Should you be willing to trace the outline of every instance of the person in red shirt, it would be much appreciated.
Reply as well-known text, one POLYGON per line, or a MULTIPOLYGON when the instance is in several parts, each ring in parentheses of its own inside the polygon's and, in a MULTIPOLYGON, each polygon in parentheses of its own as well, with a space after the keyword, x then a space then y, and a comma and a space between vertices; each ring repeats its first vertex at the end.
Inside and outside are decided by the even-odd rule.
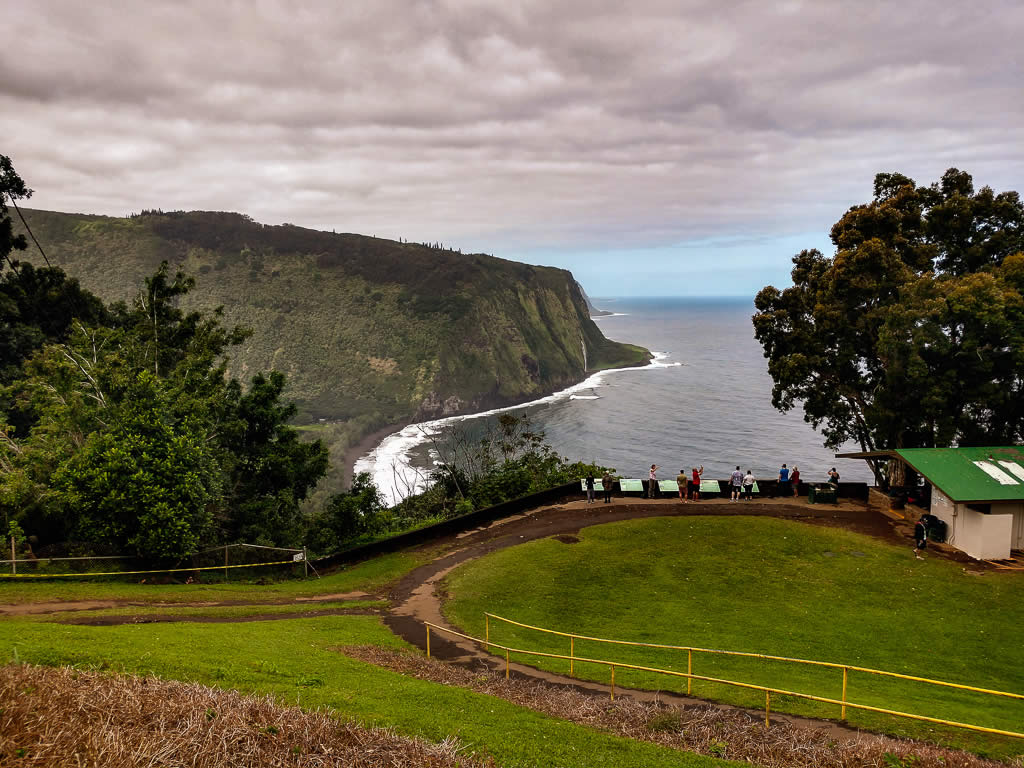
POLYGON ((798 467, 794 466, 790 475, 790 481, 792 486, 794 498, 799 496, 799 491, 800 473, 798 467))
POLYGON ((700 500, 700 487, 701 479, 704 469, 702 464, 699 470, 696 467, 692 468, 691 489, 691 499, 695 501, 700 500))

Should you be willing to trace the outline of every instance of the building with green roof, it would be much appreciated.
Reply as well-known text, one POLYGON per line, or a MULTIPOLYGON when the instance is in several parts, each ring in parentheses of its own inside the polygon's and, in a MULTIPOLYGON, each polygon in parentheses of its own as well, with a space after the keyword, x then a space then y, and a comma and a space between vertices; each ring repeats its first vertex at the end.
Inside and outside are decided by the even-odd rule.
POLYGON ((840 458, 874 458, 887 457, 901 461, 932 485, 930 512, 947 524, 947 543, 977 559, 992 560, 1009 558, 1013 549, 1024 550, 1024 446, 999 446, 994 447, 936 448, 919 448, 836 455, 840 458))

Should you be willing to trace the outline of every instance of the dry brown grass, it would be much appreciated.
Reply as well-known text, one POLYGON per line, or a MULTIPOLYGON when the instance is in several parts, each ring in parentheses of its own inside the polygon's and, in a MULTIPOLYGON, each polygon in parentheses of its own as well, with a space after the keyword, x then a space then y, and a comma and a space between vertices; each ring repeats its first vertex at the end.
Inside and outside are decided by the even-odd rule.
POLYGON ((520 677, 505 681, 504 676, 481 665, 473 670, 430 659, 418 653, 368 646, 341 648, 346 655, 411 676, 491 695, 549 715, 633 739, 651 742, 678 749, 752 763, 767 768, 888 768, 895 765, 922 768, 1006 768, 1006 764, 925 743, 862 733, 852 734, 835 729, 799 727, 785 721, 775 721, 766 730, 762 716, 754 716, 741 711, 709 705, 683 708, 622 698, 612 702, 606 697, 520 677))
POLYGON ((437 745, 398 736, 392 731, 341 722, 324 711, 309 712, 279 705, 269 696, 248 696, 192 684, 53 668, 13 665, 0 668, 0 766, 103 768, 158 766, 162 768, 266 767, 311 768, 342 766, 353 768, 474 768, 486 765, 460 754, 460 745, 453 739, 437 745))

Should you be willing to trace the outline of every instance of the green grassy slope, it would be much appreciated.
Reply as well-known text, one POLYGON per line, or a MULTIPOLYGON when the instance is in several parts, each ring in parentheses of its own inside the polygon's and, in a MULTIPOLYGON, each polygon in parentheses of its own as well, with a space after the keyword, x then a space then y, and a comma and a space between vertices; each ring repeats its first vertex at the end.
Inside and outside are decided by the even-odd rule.
MULTIPOLYGON (((632 521, 582 529, 579 543, 567 545, 550 538, 504 550, 461 567, 449 577, 448 617, 475 636, 484 636, 484 610, 529 624, 596 637, 749 652, 849 664, 1024 694, 1024 657, 1018 631, 1024 623, 1024 580, 1016 573, 967 574, 959 564, 936 558, 916 561, 909 550, 849 532, 766 518, 687 517, 632 521)), ((1020 732, 1024 703, 852 672, 848 683, 849 701, 1020 732)), ((693 673, 835 698, 842 694, 841 670, 697 653, 693 673)), ((847 710, 853 724, 897 734, 930 738, 1000 756, 1024 754, 1024 743, 847 710)), ((686 652, 622 647, 577 640, 576 655, 686 672, 686 652)), ((490 636, 498 644, 568 654, 568 640, 492 622, 490 636)), ((696 695, 763 708, 764 693, 696 681, 696 695)), ((655 689, 685 690, 685 679, 619 670, 617 683, 655 689)), ((837 719, 838 707, 779 695, 771 700, 774 709, 837 719)), ((608 667, 576 664, 576 674, 608 682, 608 667)), ((568 662, 534 658, 529 663, 566 673, 568 662)))
POLYGON ((346 657, 338 647, 357 644, 402 645, 375 617, 337 616, 311 619, 233 624, 197 624, 177 623, 99 627, 65 626, 22 620, 0 621, 0 663, 19 661, 50 665, 64 664, 192 681, 251 693, 270 693, 281 701, 310 708, 329 707, 341 715, 370 724, 394 727, 401 733, 438 741, 454 735, 472 752, 491 754, 503 768, 534 768, 538 766, 633 768, 711 768, 736 764, 613 736, 528 710, 501 699, 408 677, 346 657))
POLYGON ((583 345, 587 348, 587 371, 644 362, 648 351, 606 340, 588 315, 585 299, 569 271, 525 265, 480 254, 467 254, 358 235, 320 232, 289 225, 264 226, 238 214, 202 212, 143 215, 126 219, 28 210, 25 215, 52 262, 80 279, 84 286, 108 300, 130 300, 163 258, 197 276, 198 283, 187 304, 204 310, 224 306, 226 322, 251 327, 255 335, 233 354, 232 374, 243 376, 259 370, 277 369, 289 374, 290 391, 307 419, 324 418, 352 423, 360 436, 382 425, 522 402, 584 378, 583 345))

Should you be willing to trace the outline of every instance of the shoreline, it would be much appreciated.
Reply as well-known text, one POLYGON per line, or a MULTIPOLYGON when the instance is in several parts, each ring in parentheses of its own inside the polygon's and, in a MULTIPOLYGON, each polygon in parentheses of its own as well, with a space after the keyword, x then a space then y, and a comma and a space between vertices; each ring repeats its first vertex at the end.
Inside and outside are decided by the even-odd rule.
POLYGON ((398 423, 377 429, 361 438, 355 443, 346 448, 343 458, 343 485, 346 490, 350 488, 355 473, 354 468, 357 461, 371 452, 388 436, 405 428, 409 424, 403 423, 398 423))
POLYGON ((403 485, 403 490, 420 484, 419 471, 408 472, 412 468, 402 460, 409 448, 424 441, 423 434, 427 431, 434 433, 440 427, 448 423, 491 416, 500 413, 529 407, 569 397, 573 393, 580 390, 600 386, 603 375, 634 370, 644 370, 680 366, 681 362, 662 363, 665 353, 652 352, 649 358, 638 365, 629 363, 601 369, 590 373, 579 382, 539 397, 480 411, 470 411, 421 422, 415 422, 378 431, 362 440, 344 455, 346 462, 353 459, 353 466, 345 465, 349 476, 354 475, 355 467, 362 459, 369 459, 369 467, 362 471, 371 471, 379 490, 390 500, 389 507, 402 495, 397 488, 389 488, 387 483, 381 479, 381 465, 389 461, 391 483, 398 482, 403 485), (393 480, 397 466, 402 466, 400 482, 393 480), (413 434, 412 427, 419 427, 420 434, 413 434))

